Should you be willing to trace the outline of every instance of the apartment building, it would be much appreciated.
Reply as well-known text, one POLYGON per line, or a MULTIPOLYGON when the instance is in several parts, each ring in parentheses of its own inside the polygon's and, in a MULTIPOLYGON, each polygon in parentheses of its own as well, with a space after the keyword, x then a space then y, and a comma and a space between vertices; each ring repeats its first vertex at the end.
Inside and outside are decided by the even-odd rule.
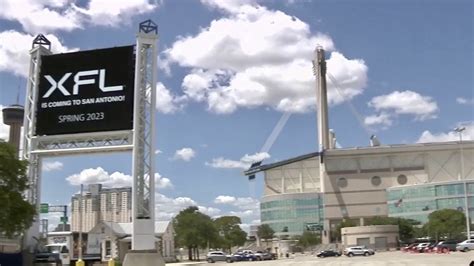
POLYGON ((131 187, 113 188, 102 188, 102 184, 93 184, 88 186, 87 190, 83 193, 82 200, 82 205, 80 206, 81 195, 79 193, 72 196, 71 203, 72 220, 71 221, 71 229, 76 232, 80 230, 80 210, 82 206, 82 232, 88 232, 101 221, 121 223, 131 222, 131 187))

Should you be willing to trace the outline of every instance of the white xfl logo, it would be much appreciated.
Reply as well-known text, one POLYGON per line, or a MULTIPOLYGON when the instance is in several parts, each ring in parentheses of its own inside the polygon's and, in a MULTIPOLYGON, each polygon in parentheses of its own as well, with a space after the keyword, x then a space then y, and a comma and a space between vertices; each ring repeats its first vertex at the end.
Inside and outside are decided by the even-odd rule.
MULTIPOLYGON (((81 79, 85 76, 99 75, 99 89, 104 92, 120 91, 123 90, 123 86, 105 86, 105 81, 106 69, 99 69, 97 70, 90 70, 77 72, 74 78, 74 84, 72 92, 72 95, 79 95, 79 86, 83 85, 87 85, 96 83, 96 78, 81 79)), ((70 96, 71 94, 63 85, 66 80, 72 75, 72 72, 65 73, 59 81, 54 80, 49 74, 44 76, 52 86, 49 89, 41 98, 48 98, 55 90, 59 90, 62 94, 66 96, 70 96)))

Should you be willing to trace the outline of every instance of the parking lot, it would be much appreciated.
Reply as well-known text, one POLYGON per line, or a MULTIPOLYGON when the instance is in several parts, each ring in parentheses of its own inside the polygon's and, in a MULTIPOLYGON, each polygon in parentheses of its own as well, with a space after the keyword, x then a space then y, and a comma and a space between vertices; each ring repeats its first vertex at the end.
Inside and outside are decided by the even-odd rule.
MULTIPOLYGON (((241 262, 235 262, 236 264, 240 264, 262 266, 276 266, 274 265, 290 266, 295 265, 300 266, 323 265, 353 265, 376 266, 414 265, 419 266, 425 265, 454 266, 470 265, 470 264, 474 259, 474 252, 454 252, 447 254, 442 254, 406 253, 398 251, 391 252, 381 252, 369 257, 354 257, 350 258, 345 256, 338 257, 320 258, 311 255, 301 254, 297 254, 289 259, 282 259, 271 261, 241 262)), ((223 265, 228 263, 223 262, 211 263, 202 262, 200 263, 180 263, 166 264, 170 266, 183 265, 223 265)))

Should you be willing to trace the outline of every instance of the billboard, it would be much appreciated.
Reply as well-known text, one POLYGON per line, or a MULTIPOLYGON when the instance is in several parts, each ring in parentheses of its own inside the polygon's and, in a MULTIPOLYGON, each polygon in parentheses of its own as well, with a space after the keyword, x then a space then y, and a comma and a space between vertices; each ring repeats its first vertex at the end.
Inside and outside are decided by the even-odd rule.
POLYGON ((126 130, 133 128, 134 67, 134 57, 133 46, 111 48, 44 56, 42 58, 39 81, 39 89, 36 104, 36 135, 55 135, 105 131, 126 130))

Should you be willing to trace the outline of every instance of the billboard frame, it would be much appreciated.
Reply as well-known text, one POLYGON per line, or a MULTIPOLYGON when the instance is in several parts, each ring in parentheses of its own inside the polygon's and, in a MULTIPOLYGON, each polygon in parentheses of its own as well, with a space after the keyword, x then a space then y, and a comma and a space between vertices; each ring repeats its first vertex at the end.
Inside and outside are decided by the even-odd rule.
MULTIPOLYGON (((37 98, 39 85, 41 64, 41 56, 52 54, 50 41, 40 33, 34 40, 30 52, 30 63, 26 95, 23 134, 23 149, 20 156, 29 163, 27 174, 30 186, 27 192, 27 200, 34 205, 39 214, 41 193, 41 162, 43 157, 96 153, 132 151, 132 173, 133 177, 132 192, 132 219, 133 223, 132 244, 132 250, 149 250, 154 249, 155 242, 154 233, 154 222, 155 210, 154 201, 155 187, 154 182, 155 164, 154 160, 155 130, 154 124, 156 108, 157 56, 158 27, 153 21, 147 20, 139 24, 139 31, 136 38, 135 53, 135 72, 134 91, 133 126, 131 130, 108 131, 42 136, 35 136, 37 98)), ((24 238, 24 248, 32 248, 35 243, 34 237, 39 236, 39 216, 37 215, 24 238)))

